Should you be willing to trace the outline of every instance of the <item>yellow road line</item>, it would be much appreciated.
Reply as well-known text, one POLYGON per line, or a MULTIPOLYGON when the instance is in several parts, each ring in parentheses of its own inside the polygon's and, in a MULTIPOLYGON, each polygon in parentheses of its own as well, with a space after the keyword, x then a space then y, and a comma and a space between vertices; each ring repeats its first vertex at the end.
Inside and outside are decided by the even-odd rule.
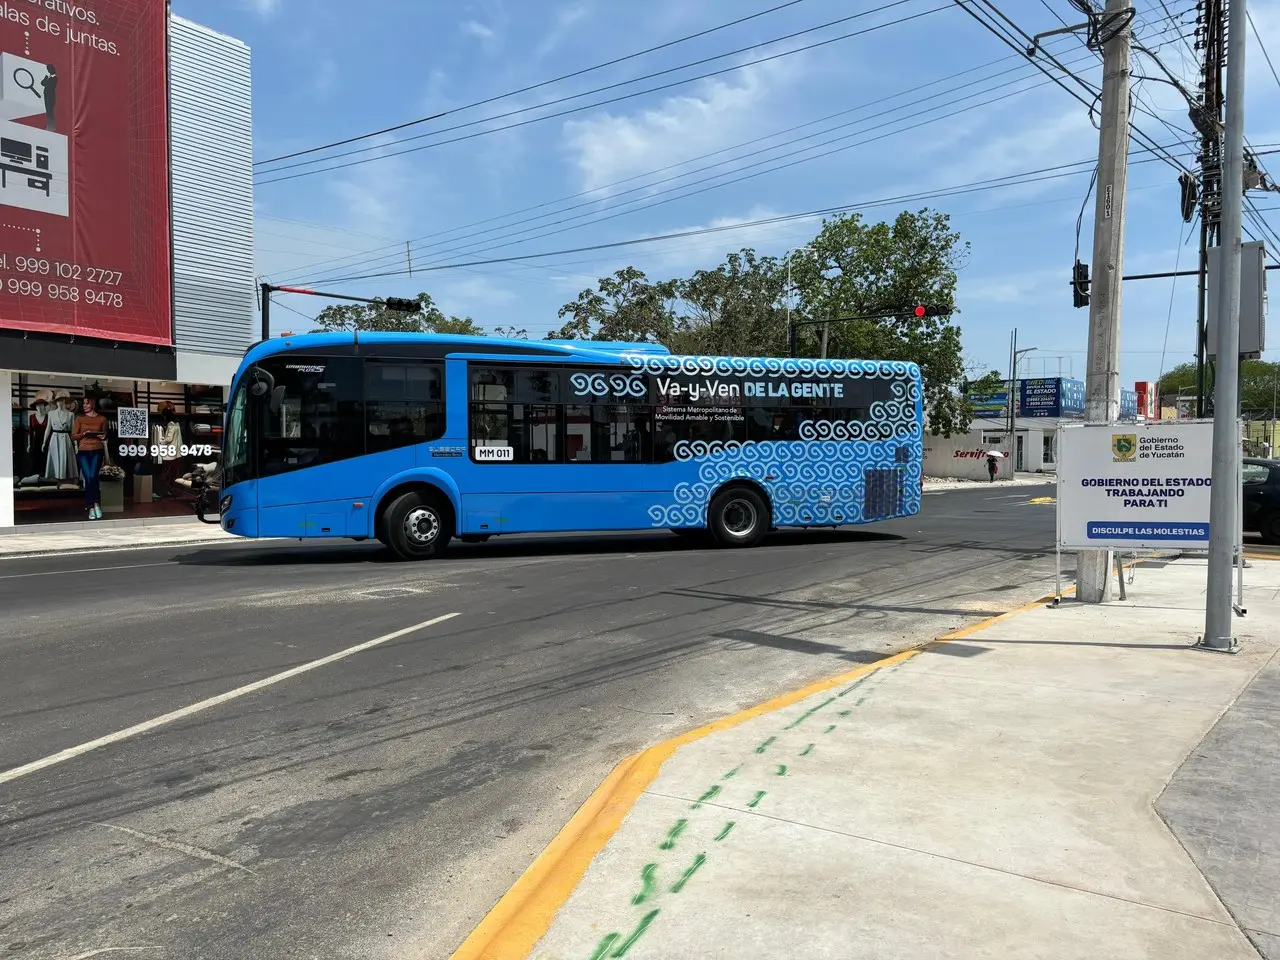
POLYGON ((651 746, 619 763, 550 843, 452 955, 451 960, 524 960, 551 926, 554 917, 575 890, 594 858, 607 844, 638 799, 657 776, 662 766, 680 747, 765 714, 778 711, 817 694, 913 658, 931 644, 967 637, 992 625, 1051 602, 1050 596, 960 629, 890 657, 811 684, 651 746))

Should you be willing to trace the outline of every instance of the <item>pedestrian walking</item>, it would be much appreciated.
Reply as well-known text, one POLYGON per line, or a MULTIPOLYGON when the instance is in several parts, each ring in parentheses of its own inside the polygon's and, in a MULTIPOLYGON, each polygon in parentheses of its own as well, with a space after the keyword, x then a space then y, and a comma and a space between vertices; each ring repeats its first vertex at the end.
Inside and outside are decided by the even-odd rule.
POLYGON ((994 482, 996 478, 998 467, 997 459, 994 455, 988 454, 987 459, 987 466, 990 482, 994 482))

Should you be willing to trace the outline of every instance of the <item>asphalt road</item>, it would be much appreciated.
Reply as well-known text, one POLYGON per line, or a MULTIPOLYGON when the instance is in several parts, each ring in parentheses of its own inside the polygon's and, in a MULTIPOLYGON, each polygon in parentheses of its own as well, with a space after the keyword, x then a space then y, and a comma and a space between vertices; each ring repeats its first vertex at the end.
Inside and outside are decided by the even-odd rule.
POLYGON ((390 562, 377 545, 314 546, 246 543, 2 561, 0 569, 0 956, 23 958, 446 958, 620 758, 657 740, 1042 595, 1052 576, 1053 508, 1028 502, 1053 488, 1005 487, 927 496, 921 517, 851 531, 779 535, 748 551, 698 550, 665 533, 626 537, 520 538, 455 549, 446 559, 412 566, 390 562), (450 614, 457 614, 323 664, 314 662, 450 614), (305 664, 315 667, 257 689, 243 688, 305 664))

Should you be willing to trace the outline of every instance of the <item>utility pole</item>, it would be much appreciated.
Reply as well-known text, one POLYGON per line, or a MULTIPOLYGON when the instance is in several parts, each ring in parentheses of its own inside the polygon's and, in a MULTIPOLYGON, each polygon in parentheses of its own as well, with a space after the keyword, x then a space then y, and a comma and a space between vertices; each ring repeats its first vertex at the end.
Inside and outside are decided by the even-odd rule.
POLYGON ((271 294, 274 288, 269 283, 263 282, 260 286, 261 337, 264 342, 270 339, 270 310, 271 294))
POLYGON ((1207 365, 1207 298, 1218 294, 1207 287, 1208 248, 1219 245, 1223 187, 1222 180, 1221 127, 1223 103, 1223 68, 1225 57, 1225 0, 1205 0, 1200 6, 1200 17, 1197 26, 1197 46, 1203 48, 1203 74, 1199 85, 1201 93, 1200 109, 1192 114, 1193 122, 1201 136, 1200 162, 1200 211, 1201 215, 1197 315, 1195 417, 1204 418, 1208 412, 1207 365))
POLYGON ((1007 414, 1008 438, 1010 455, 1012 459, 1016 432, 1014 394, 1016 387, 1017 344, 1017 328, 1011 330, 1010 363, 1010 375, 1006 398, 1007 402, 1007 414))
MULTIPOLYGON (((1119 415, 1119 355, 1129 129, 1131 26, 1128 21, 1129 0, 1107 0, 1102 20, 1124 25, 1104 45, 1098 173, 1094 223, 1093 275, 1090 287, 1090 305, 1085 422, 1113 423, 1119 415)), ((1087 603, 1102 603, 1110 598, 1111 553, 1107 550, 1080 551, 1077 558, 1078 599, 1087 603)))
POLYGON ((1201 644, 1208 649, 1232 653, 1236 648, 1232 635, 1232 579, 1236 541, 1242 518, 1238 515, 1240 444, 1237 422, 1239 414, 1239 322, 1241 291, 1241 256, 1244 183, 1244 117, 1246 0, 1230 0, 1228 24, 1226 121, 1223 142, 1222 211, 1221 228, 1222 266, 1217 291, 1208 291, 1219 299, 1215 378, 1211 505, 1205 632, 1201 644))

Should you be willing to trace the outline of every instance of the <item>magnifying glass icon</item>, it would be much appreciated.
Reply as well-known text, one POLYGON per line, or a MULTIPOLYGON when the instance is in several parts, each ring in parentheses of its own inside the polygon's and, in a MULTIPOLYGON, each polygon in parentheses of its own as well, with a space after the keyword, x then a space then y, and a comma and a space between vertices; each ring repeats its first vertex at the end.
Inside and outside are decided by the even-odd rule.
POLYGON ((23 67, 14 68, 13 75, 13 82, 20 88, 28 90, 39 99, 43 100, 43 94, 36 89, 34 76, 31 71, 23 67), (26 82, 23 82, 19 75, 25 75, 26 82))

